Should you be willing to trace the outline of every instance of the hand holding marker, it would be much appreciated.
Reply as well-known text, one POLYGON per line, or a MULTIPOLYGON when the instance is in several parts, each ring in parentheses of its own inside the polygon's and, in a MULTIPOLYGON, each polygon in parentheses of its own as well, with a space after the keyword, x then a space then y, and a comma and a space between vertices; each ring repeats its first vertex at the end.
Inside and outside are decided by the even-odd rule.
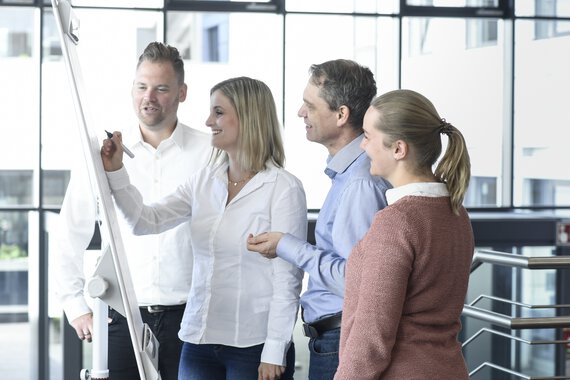
MULTIPOLYGON (((125 145, 121 143, 122 148, 125 153, 131 158, 134 158, 134 154, 126 147, 125 146, 125 145)), ((105 129, 106 135, 107 133, 108 138, 112 138, 113 134, 110 132, 106 130, 105 129)))

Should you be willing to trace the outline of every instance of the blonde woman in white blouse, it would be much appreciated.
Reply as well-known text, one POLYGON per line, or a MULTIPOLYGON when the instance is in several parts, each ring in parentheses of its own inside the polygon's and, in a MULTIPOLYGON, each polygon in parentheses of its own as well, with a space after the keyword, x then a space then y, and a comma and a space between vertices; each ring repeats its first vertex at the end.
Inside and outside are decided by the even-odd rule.
POLYGON ((284 150, 274 101, 270 89, 261 81, 245 77, 227 79, 213 87, 210 93, 210 114, 205 124, 211 128, 213 152, 209 165, 167 197, 151 205, 144 205, 138 192, 130 183, 122 162, 121 137, 119 132, 103 142, 102 155, 105 170, 118 207, 137 234, 159 233, 184 222, 190 221, 194 263, 192 284, 178 337, 184 342, 179 369, 179 379, 194 380, 292 379, 294 370, 294 348, 292 341, 303 272, 281 259, 269 260, 246 250, 247 235, 274 230, 286 231, 299 238, 307 238, 307 214, 305 194, 300 180, 284 170, 284 150))

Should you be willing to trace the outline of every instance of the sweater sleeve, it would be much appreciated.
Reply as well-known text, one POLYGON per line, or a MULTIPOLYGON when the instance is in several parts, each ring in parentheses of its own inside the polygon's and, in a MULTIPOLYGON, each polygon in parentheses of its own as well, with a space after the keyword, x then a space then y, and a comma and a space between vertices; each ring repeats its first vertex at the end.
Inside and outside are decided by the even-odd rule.
POLYGON ((347 271, 347 286, 341 334, 340 364, 334 380, 378 379, 389 365, 405 300, 409 276, 412 269, 414 258, 413 250, 406 237, 409 230, 401 218, 393 213, 387 212, 376 218, 370 229, 363 239, 356 247, 349 259, 347 271))

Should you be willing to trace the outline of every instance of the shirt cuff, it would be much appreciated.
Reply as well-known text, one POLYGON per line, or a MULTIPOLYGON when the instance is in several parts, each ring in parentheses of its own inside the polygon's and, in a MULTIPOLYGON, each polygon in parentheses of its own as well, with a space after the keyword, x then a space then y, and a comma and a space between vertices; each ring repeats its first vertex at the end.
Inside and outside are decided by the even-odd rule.
POLYGON ((89 307, 84 297, 75 297, 75 298, 68 300, 63 304, 63 308, 68 320, 70 323, 77 318, 83 315, 88 314, 93 312, 89 307))
POLYGON ((124 165, 119 169, 112 172, 105 172, 110 186, 111 190, 118 190, 126 187, 130 184, 130 180, 126 169, 124 165))
POLYGON ((286 366, 287 362, 286 360, 287 352, 289 348, 291 342, 285 342, 280 340, 270 339, 266 339, 261 356, 261 362, 282 366, 286 366))
POLYGON ((278 243, 276 249, 276 253, 279 257, 292 264, 297 266, 296 259, 297 253, 305 242, 288 233, 284 233, 278 243))

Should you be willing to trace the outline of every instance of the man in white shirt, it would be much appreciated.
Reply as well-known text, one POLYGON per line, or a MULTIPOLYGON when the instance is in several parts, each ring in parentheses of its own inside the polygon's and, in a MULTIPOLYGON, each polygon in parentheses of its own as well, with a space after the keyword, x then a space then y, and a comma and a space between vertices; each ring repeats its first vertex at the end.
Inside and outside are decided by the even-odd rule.
MULTIPOLYGON (((140 56, 132 89, 133 106, 139 121, 139 126, 123 132, 123 142, 135 155, 134 159, 127 158, 124 163, 134 184, 140 189, 145 202, 153 202, 170 193, 207 163, 211 151, 210 136, 179 123, 177 116, 178 105, 186 99, 187 87, 184 80, 184 64, 176 48, 157 42, 151 42, 140 56)), ((122 237, 133 283, 143 322, 151 328, 159 343, 159 369, 162 380, 174 380, 178 378, 178 367, 181 345, 178 333, 191 282, 193 259, 189 225, 185 223, 162 234, 135 237, 120 219, 122 237)), ((85 169, 73 171, 60 214, 59 232, 56 238, 58 281, 57 292, 67 317, 80 339, 90 341, 93 330, 93 316, 84 296, 85 277, 83 273, 84 252, 91 241, 96 221, 96 205, 93 199, 85 169)), ((114 310, 109 309, 108 364, 112 380, 138 380, 139 375, 126 319, 114 310)))

